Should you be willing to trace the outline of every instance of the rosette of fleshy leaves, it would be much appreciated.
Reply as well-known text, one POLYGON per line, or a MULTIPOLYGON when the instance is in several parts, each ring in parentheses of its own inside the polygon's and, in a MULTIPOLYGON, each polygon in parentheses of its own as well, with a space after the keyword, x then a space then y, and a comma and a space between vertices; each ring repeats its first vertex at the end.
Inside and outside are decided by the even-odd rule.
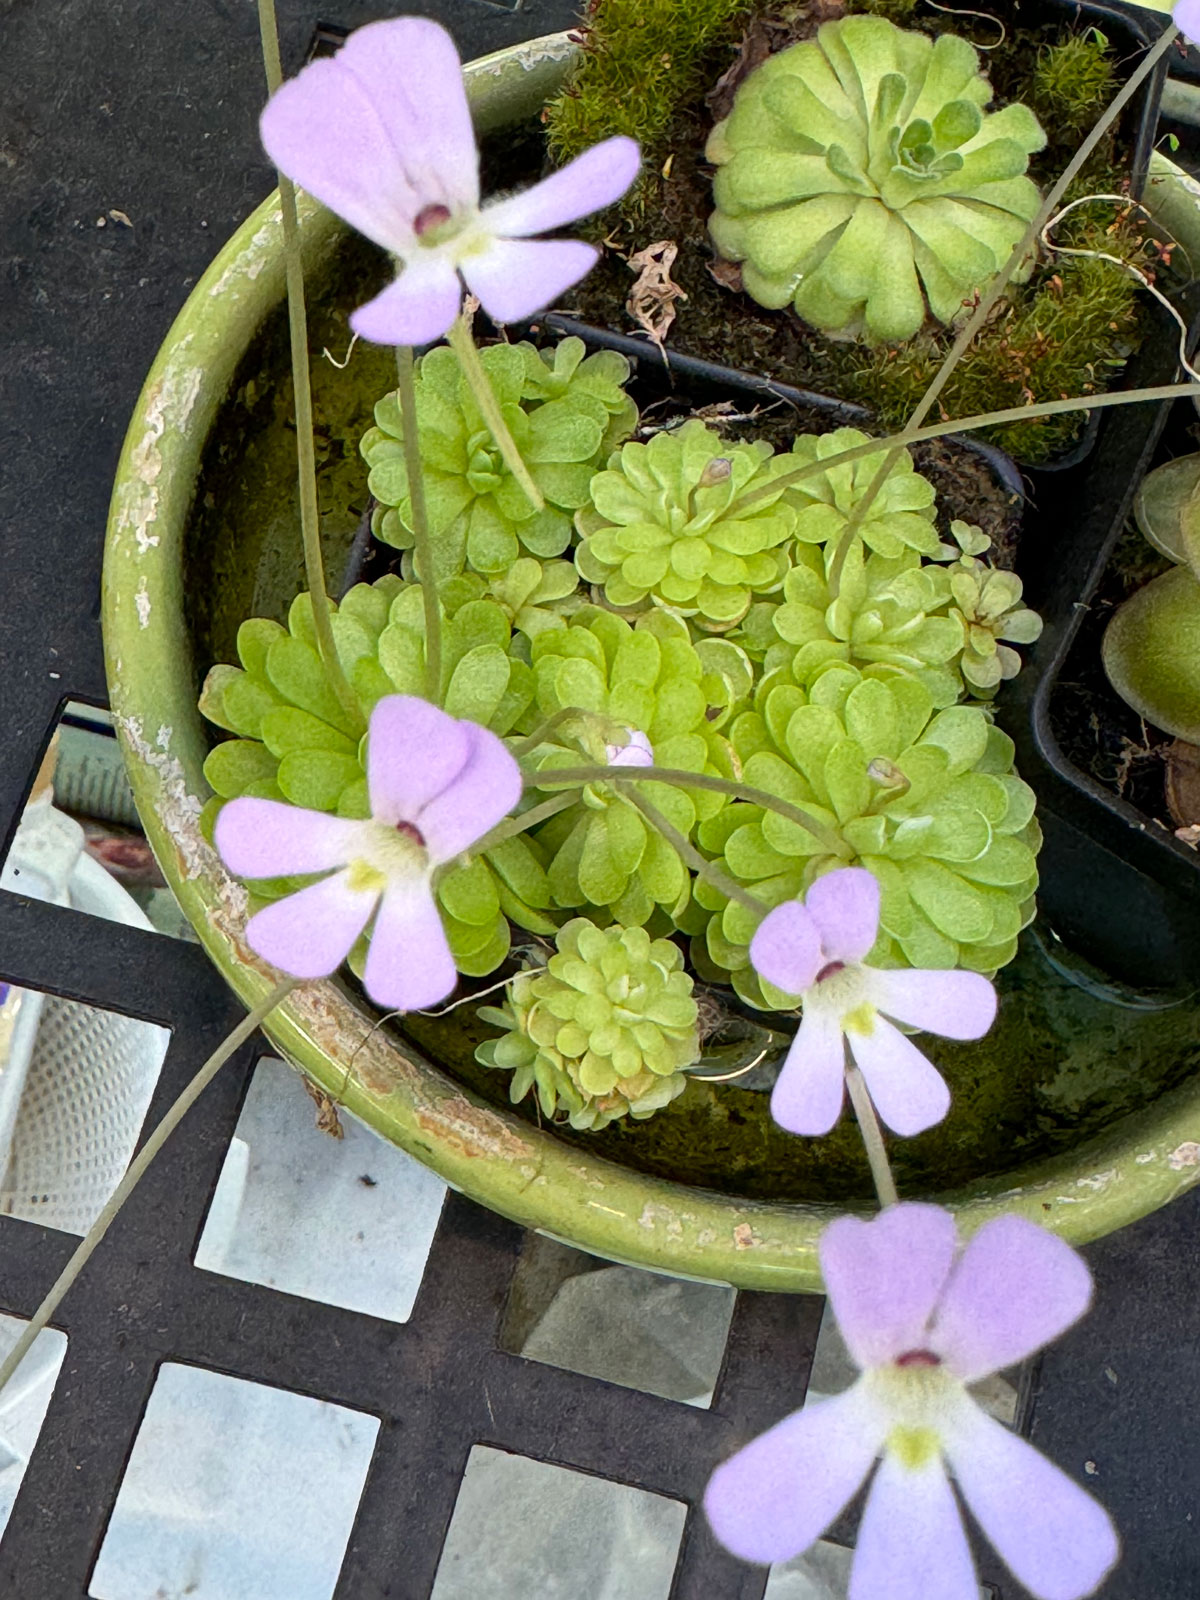
MULTIPOLYGON (((218 665, 209 672, 199 706, 210 721, 238 736, 216 745, 205 761, 205 777, 216 792, 202 819, 209 831, 223 801, 245 795, 280 800, 350 818, 369 816, 363 731, 376 700, 396 692, 424 695, 424 618, 420 588, 390 574, 374 583, 355 586, 332 611, 332 627, 342 666, 363 710, 361 724, 354 724, 336 696, 317 650, 309 596, 300 595, 290 609, 288 627, 267 619, 250 619, 238 631, 239 666, 218 665)), ((478 977, 493 972, 509 951, 511 922, 538 934, 552 934, 556 926, 542 852, 524 835, 516 835, 477 857, 444 870, 435 883, 450 946, 461 972, 478 977)), ((509 653, 513 633, 497 603, 470 597, 472 587, 461 580, 443 589, 442 705, 452 716, 474 720, 500 734, 508 732, 532 699, 533 677, 527 665, 509 653)), ((251 887, 255 902, 278 898, 301 886, 290 878, 256 881, 251 887)))
POLYGON ((751 493, 770 486, 779 472, 791 464, 791 457, 776 456, 766 441, 729 442, 695 417, 676 430, 659 432, 647 443, 627 442, 591 481, 590 503, 575 514, 580 540, 574 562, 585 581, 602 587, 609 605, 624 610, 660 605, 692 618, 696 627, 714 632, 729 629, 744 616, 754 596, 776 592, 782 585, 797 517, 782 491, 768 493, 752 505, 742 503, 751 493))
MULTIPOLYGON (((561 555, 571 542, 572 512, 587 503, 589 482, 597 467, 636 424, 637 408, 622 387, 629 373, 628 361, 613 351, 583 358, 583 342, 572 337, 552 351, 539 352, 531 345, 498 343, 479 351, 483 367, 516 445, 546 505, 538 512, 502 459, 453 350, 445 345, 431 350, 418 361, 415 382, 418 429, 427 511, 439 581, 467 568, 491 576, 505 573, 523 553, 545 561, 561 555)), ((399 401, 394 392, 376 403, 375 424, 363 437, 360 448, 369 468, 368 487, 379 504, 371 522, 376 537, 409 553, 414 543, 399 401)))
POLYGON ((791 681, 807 690, 833 665, 850 664, 866 676, 886 680, 905 673, 924 684, 935 707, 952 706, 961 696, 963 683, 955 662, 963 649, 963 628, 957 619, 941 614, 949 597, 949 581, 944 567, 924 562, 914 549, 906 549, 894 558, 865 552, 856 540, 847 557, 836 597, 832 594, 826 571, 832 551, 818 546, 799 546, 784 584, 782 603, 755 605, 736 637, 761 664, 765 677, 784 669, 791 681))
MULTIPOLYGON (((896 557, 909 548, 929 557, 946 553, 935 526, 935 490, 933 484, 916 470, 908 450, 898 451, 886 478, 869 502, 857 535, 869 549, 885 557, 896 557)), ((798 542, 835 547, 852 515, 867 497, 876 474, 889 452, 884 448, 849 462, 838 462, 787 487, 785 499, 797 512, 795 535, 798 542)), ((791 471, 797 466, 814 464, 869 442, 869 435, 848 426, 820 435, 801 434, 794 440, 790 456, 782 457, 780 471, 791 471)))
MULTIPOLYGON (((567 626, 538 633, 530 646, 535 700, 522 723, 531 727, 573 707, 579 712, 556 723, 529 759, 539 772, 539 788, 553 792, 553 768, 607 763, 632 740, 647 742, 656 765, 728 778, 735 772, 731 749, 721 730, 732 709, 750 691, 753 670, 743 652, 727 640, 712 639, 693 644, 684 621, 660 610, 643 614, 632 623, 604 609, 588 606, 573 616, 567 626)), ((540 827, 534 837, 548 860, 548 877, 555 904, 571 908, 596 906, 627 926, 641 926, 659 905, 671 915, 689 901, 690 876, 675 849, 645 818, 616 782, 596 781, 579 791, 579 798, 540 827)), ((699 819, 714 815, 726 801, 722 794, 647 781, 638 790, 686 838, 699 819)), ((618 766, 613 774, 633 775, 637 769, 618 766)))
POLYGON ((514 631, 531 638, 545 628, 561 626, 564 619, 587 602, 587 595, 579 589, 578 574, 573 563, 567 560, 540 562, 531 556, 520 557, 505 573, 486 579, 476 574, 462 574, 458 585, 472 585, 478 598, 488 598, 500 606, 509 620, 514 631))
POLYGON ((928 312, 949 324, 1002 267, 1040 205, 1039 190, 1026 174, 1030 154, 1044 147, 1046 137, 1031 110, 1015 102, 992 114, 983 110, 993 95, 974 48, 958 34, 903 31, 881 17, 853 15, 823 23, 815 36, 768 57, 741 85, 730 115, 713 129, 705 153, 717 166, 710 231, 722 256, 741 262, 744 287, 760 304, 777 309, 789 304, 816 328, 888 342, 909 339, 921 328, 928 312))
MULTIPOLYGON (((820 837, 786 816, 739 800, 699 826, 696 837, 702 849, 770 906, 802 895, 814 879, 833 866, 863 865, 881 885, 880 935, 872 959, 877 966, 962 967, 990 974, 1013 957, 1019 932, 1033 918, 1040 839, 1032 790, 1013 773, 1013 745, 979 706, 961 705, 936 711, 930 693, 916 678, 901 674, 882 682, 841 664, 822 673, 807 693, 780 673, 762 680, 753 708, 734 717, 728 733, 746 782, 806 812, 823 830, 820 837)), ((756 921, 745 909, 698 882, 694 900, 714 913, 692 948, 701 976, 730 975, 741 996, 754 1005, 787 1006, 788 998, 762 984, 749 966, 748 948, 756 921)))
POLYGON ((480 1007, 480 1018, 506 1031, 476 1047, 476 1058, 490 1067, 513 1072, 509 1096, 515 1104, 534 1090, 544 1116, 552 1119, 566 1117, 572 1128, 596 1130, 625 1115, 642 1120, 672 1101, 686 1086, 685 1070, 699 1059, 698 1009, 680 949, 667 938, 651 939, 643 928, 614 925, 602 930, 581 916, 560 929, 546 970, 518 973, 503 1008, 480 1007))
POLYGON ((951 524, 951 532, 963 553, 947 570, 952 602, 948 614, 962 632, 960 668, 969 692, 984 698, 994 694, 1001 682, 1017 676, 1023 661, 1010 644, 1030 644, 1040 637, 1043 625, 1040 615, 1022 604, 1023 584, 1012 571, 996 569, 979 559, 992 542, 978 527, 957 520, 951 524))

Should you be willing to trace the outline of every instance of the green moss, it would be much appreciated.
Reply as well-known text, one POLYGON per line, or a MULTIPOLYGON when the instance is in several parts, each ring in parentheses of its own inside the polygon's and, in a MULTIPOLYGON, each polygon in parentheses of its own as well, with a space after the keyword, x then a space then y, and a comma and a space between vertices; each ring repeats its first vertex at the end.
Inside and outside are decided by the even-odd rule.
POLYGON ((1108 102, 1116 90, 1115 72, 1105 37, 1093 28, 1086 33, 1073 35, 1057 43, 1040 46, 1026 92, 1027 100, 1045 125, 1053 128, 1057 141, 1077 141, 1095 122, 1098 107, 1108 102))
MULTIPOLYGON (((1031 289, 1012 292, 1002 309, 960 361, 942 394, 942 407, 946 416, 966 416, 1108 389, 1119 373, 1127 351, 1136 341, 1138 283, 1112 262, 1064 255, 1045 269, 1031 289)), ((859 351, 860 364, 852 376, 854 395, 874 405, 887 425, 901 427, 945 357, 945 337, 924 334, 905 346, 859 351)), ((1082 425, 1079 412, 1057 418, 984 430, 983 435, 1020 458, 1034 464, 1071 445, 1082 425)), ((1078 240, 1079 246, 1121 255, 1121 236, 1108 237, 1099 220, 1091 220, 1078 240)), ((1131 239, 1128 255, 1136 253, 1131 239)))
POLYGON ((602 0, 591 0, 582 25, 583 57, 564 92, 549 104, 545 114, 551 156, 558 162, 570 159, 601 139, 622 133, 641 142, 646 161, 643 178, 622 204, 627 215, 638 215, 646 204, 669 144, 668 133, 679 106, 703 94, 720 71, 746 17, 753 9, 752 0, 602 0))

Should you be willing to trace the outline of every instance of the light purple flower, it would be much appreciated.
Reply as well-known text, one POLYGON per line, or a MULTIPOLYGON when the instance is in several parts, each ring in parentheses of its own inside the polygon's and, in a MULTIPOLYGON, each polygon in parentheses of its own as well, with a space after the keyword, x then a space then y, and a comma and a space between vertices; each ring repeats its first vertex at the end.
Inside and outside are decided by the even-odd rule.
POLYGON ((647 735, 630 727, 628 741, 623 745, 612 743, 606 745, 606 758, 608 766, 637 767, 653 766, 654 762, 654 752, 647 735))
POLYGON ((950 1102, 949 1090, 937 1069, 888 1018, 953 1039, 977 1039, 988 1031, 997 1005, 994 987, 979 974, 956 970, 884 970, 863 964, 878 934, 880 892, 876 878, 863 868, 840 868, 816 880, 803 902, 791 900, 767 913, 750 944, 750 960, 760 976, 785 993, 803 996, 803 1018, 772 1094, 771 1112, 776 1122, 793 1133, 814 1136, 829 1132, 842 1110, 847 1043, 882 1121, 897 1134, 914 1135, 943 1119, 950 1102))
POLYGON ((1092 1279, 1082 1259, 1064 1242, 1021 1217, 1003 1216, 983 1225, 956 1260, 956 1230, 952 1216, 937 1206, 907 1203, 892 1207, 870 1222, 842 1216, 825 1229, 819 1255, 830 1302, 860 1375, 848 1391, 795 1412, 715 1471, 704 1504, 716 1536, 738 1557, 765 1564, 787 1560, 812 1544, 845 1508, 882 1454, 862 1516, 848 1600, 975 1600, 978 1591, 969 1550, 946 1469, 947 1464, 976 1520, 1020 1583, 1041 1600, 1078 1600, 1094 1590, 1119 1556, 1118 1540, 1107 1512, 1054 1464, 979 1408, 965 1386, 1023 1359, 1068 1328, 1089 1307, 1092 1279))
POLYGON ((465 851, 514 807, 523 789, 519 767, 498 737, 475 723, 457 720, 423 699, 395 694, 377 702, 369 724, 367 762, 371 819, 353 821, 271 800, 245 797, 230 801, 218 814, 215 845, 230 870, 249 879, 332 871, 332 875, 259 911, 246 925, 249 946, 278 969, 300 978, 323 977, 338 969, 375 912, 363 982, 369 996, 386 1009, 410 1010, 434 1004, 453 991, 458 977, 432 890, 433 872, 465 851))
POLYGON ((1195 45, 1200 43, 1200 0, 1177 0, 1171 14, 1172 20, 1188 42, 1195 45))
POLYGON ((335 58, 315 61, 279 89, 262 112, 261 133, 266 150, 279 169, 404 264, 394 283, 351 315, 351 326, 360 336, 379 343, 421 345, 443 336, 458 314, 462 297, 459 272, 490 316, 499 322, 520 321, 552 303, 593 267, 599 251, 578 240, 535 240, 531 236, 561 227, 610 204, 623 194, 636 176, 640 159, 637 143, 621 136, 605 140, 527 191, 480 206, 478 154, 457 51, 446 29, 429 20, 407 16, 357 28, 335 58))

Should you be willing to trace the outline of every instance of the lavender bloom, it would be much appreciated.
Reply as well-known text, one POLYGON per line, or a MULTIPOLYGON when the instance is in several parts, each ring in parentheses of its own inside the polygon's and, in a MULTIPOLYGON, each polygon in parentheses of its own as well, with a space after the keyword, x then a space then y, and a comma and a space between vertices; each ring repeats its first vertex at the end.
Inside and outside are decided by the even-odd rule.
POLYGON ((707 1489, 705 1508, 718 1539, 739 1557, 762 1563, 785 1561, 812 1544, 844 1509, 881 1455, 861 1521, 848 1600, 973 1600, 978 1591, 972 1560, 946 1469, 947 1464, 978 1523, 1020 1583, 1041 1600, 1080 1600, 1096 1588, 1119 1555, 1118 1538, 1104 1509, 1033 1447, 985 1414, 965 1386, 1028 1356, 1074 1323, 1091 1302, 1091 1274, 1068 1245, 1019 1216, 1004 1216, 984 1224, 956 1260, 956 1230, 951 1214, 933 1205, 901 1203, 868 1222, 841 1216, 826 1229, 820 1244, 821 1265, 832 1306, 860 1376, 848 1391, 795 1412, 718 1468, 707 1489))
POLYGON ((519 766, 495 734, 471 722, 458 720, 417 697, 394 695, 378 701, 370 718, 367 758, 371 819, 354 821, 270 800, 247 797, 231 800, 218 815, 214 841, 229 870, 249 879, 332 871, 332 875, 261 910, 248 921, 245 938, 252 949, 283 971, 300 978, 324 977, 338 968, 375 912, 363 983, 369 996, 383 1008, 406 1010, 433 1005, 454 990, 458 976, 431 888, 434 870, 464 852, 514 807, 523 788, 519 766))
POLYGON ((633 182, 641 158, 635 141, 622 137, 607 139, 525 192, 480 206, 478 154, 457 51, 449 34, 433 21, 408 16, 356 29, 334 59, 315 61, 277 91, 262 113, 263 145, 278 168, 404 264, 398 279, 350 317, 355 333, 378 343, 421 345, 443 336, 459 312, 462 296, 459 272, 490 316, 499 322, 519 321, 546 307, 591 269, 599 255, 594 246, 575 240, 532 239, 615 202, 633 182))
POLYGON ((608 766, 641 767, 652 766, 654 762, 654 753, 648 738, 643 732, 630 728, 628 741, 623 745, 612 743, 606 745, 606 758, 608 766))
POLYGON ((770 911, 759 926, 750 945, 750 959, 758 974, 783 992, 803 996, 803 1019, 772 1095, 771 1113, 790 1132, 813 1136, 829 1132, 842 1112, 847 1042, 882 1121, 897 1134, 914 1135, 943 1119, 950 1102, 949 1090, 935 1067, 887 1018, 954 1039, 981 1038, 993 1021, 997 1005, 994 987, 979 974, 956 970, 883 970, 863 964, 878 934, 880 890, 874 875, 860 867, 831 870, 811 887, 804 902, 790 901, 770 911))
POLYGON ((1200 45, 1200 0, 1177 0, 1171 14, 1171 19, 1188 42, 1195 45, 1200 45))

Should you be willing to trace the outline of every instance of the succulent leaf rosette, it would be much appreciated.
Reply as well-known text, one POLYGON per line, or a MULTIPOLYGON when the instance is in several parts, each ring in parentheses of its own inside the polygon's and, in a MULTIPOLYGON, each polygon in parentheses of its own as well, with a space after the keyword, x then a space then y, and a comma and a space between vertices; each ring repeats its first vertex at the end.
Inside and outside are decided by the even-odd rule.
MULTIPOLYGON (((964 704, 937 711, 926 687, 904 674, 883 682, 839 665, 821 674, 808 693, 792 683, 763 680, 754 709, 735 716, 729 734, 747 782, 804 810, 839 839, 843 851, 835 858, 825 842, 785 816, 739 800, 699 826, 696 840, 709 856, 771 906, 799 897, 816 878, 833 866, 864 865, 881 883, 880 934, 872 959, 876 965, 995 971, 1014 956, 1018 934, 1033 916, 1040 834, 1033 817, 1034 793, 1012 772, 1013 745, 981 708, 964 704)), ((792 999, 762 984, 748 964, 755 919, 702 882, 694 891, 697 904, 715 912, 694 948, 701 976, 731 975, 735 987, 751 1004, 787 1008, 792 999)))
MULTIPOLYGON (((580 713, 560 720, 531 757, 540 770, 542 788, 552 793, 554 767, 577 767, 583 761, 612 766, 616 773, 631 762, 730 778, 734 770, 733 752, 718 726, 750 688, 751 668, 743 653, 726 640, 692 642, 682 619, 657 611, 644 614, 633 624, 609 611, 589 606, 574 615, 567 626, 538 633, 530 647, 536 699, 522 723, 535 723, 574 707, 580 713)), ((622 924, 641 926, 659 905, 670 911, 687 903, 690 877, 675 850, 613 783, 588 783, 577 800, 540 827, 534 837, 548 859, 548 879, 557 905, 607 907, 622 924)), ((643 794, 684 836, 691 836, 698 819, 714 815, 726 801, 721 794, 647 782, 643 794)))
POLYGON ((904 341, 920 330, 928 312, 949 324, 1002 267, 1041 203, 1038 189, 1025 174, 1030 154, 1045 146, 1045 136, 1033 113, 1021 103, 985 113, 993 93, 970 43, 949 32, 932 39, 874 16, 854 15, 823 23, 816 36, 769 57, 740 87, 732 112, 711 133, 706 154, 718 167, 710 229, 721 255, 742 263, 743 286, 759 303, 775 309, 791 304, 799 315, 822 331, 864 335, 872 341, 904 341))
MULTIPOLYGON (((440 581, 467 568, 489 576, 504 574, 523 554, 545 561, 561 555, 571 542, 573 511, 587 504, 590 479, 606 455, 631 429, 638 413, 621 385, 629 377, 626 359, 607 351, 582 360, 583 342, 572 338, 544 356, 529 345, 496 344, 479 351, 483 367, 516 445, 546 504, 537 512, 503 460, 453 350, 445 346, 431 350, 419 361, 415 387, 419 437, 428 517, 440 581)), ((413 538, 400 406, 394 392, 375 405, 375 425, 362 438, 361 451, 370 468, 368 487, 379 504, 372 522, 376 536, 398 548, 411 551, 413 538)))
POLYGON ((765 441, 730 443, 695 417, 676 430, 657 433, 647 444, 627 443, 591 481, 590 502, 574 518, 581 540, 574 559, 583 580, 602 587, 608 603, 620 610, 660 605, 692 618, 696 627, 721 632, 744 617, 754 596, 778 591, 788 568, 790 543, 795 533, 796 513, 779 490, 746 507, 741 502, 751 493, 767 486, 791 461, 775 454, 765 441))
MULTIPOLYGON (((241 666, 218 665, 209 672, 199 706, 208 719, 237 736, 214 746, 205 763, 205 776, 216 793, 202 819, 210 831, 224 802, 241 797, 275 800, 353 820, 369 817, 365 742, 338 700, 317 652, 310 597, 302 594, 291 606, 288 627, 261 617, 243 623, 237 637, 241 666)), ((557 923, 546 913, 553 904, 541 850, 526 836, 518 834, 478 857, 443 868, 435 885, 451 949, 460 971, 480 977, 493 971, 509 952, 510 921, 533 933, 552 934, 557 923)), ((510 653, 511 629, 502 608, 492 600, 471 599, 471 583, 461 579, 443 589, 443 708, 451 715, 506 734, 531 701, 534 683, 528 666, 510 653)), ((424 617, 420 587, 392 575, 351 589, 332 613, 332 626, 341 661, 362 708, 362 728, 379 700, 397 693, 418 696, 424 692, 424 617)), ((255 904, 277 899, 297 888, 292 878, 255 880, 251 890, 255 904)))
POLYGON ((476 1057, 486 1065, 513 1072, 509 1098, 516 1104, 533 1089, 545 1117, 566 1118, 575 1129, 598 1129, 621 1117, 646 1118, 678 1096, 686 1085, 684 1070, 699 1060, 698 1009, 680 949, 668 939, 651 939, 644 929, 615 926, 602 930, 581 916, 562 927, 545 971, 524 971, 515 977, 504 1008, 480 1007, 479 1017, 506 1031, 476 1048, 476 1057))
POLYGON ((985 550, 989 542, 977 529, 956 521, 951 530, 964 546, 963 556, 950 567, 948 576, 952 600, 948 615, 963 630, 960 664, 963 680, 972 693, 980 697, 991 697, 1003 681, 1015 677, 1021 668, 1021 657, 1010 645, 1034 643, 1041 635, 1043 624, 1039 614, 1022 605, 1023 584, 1012 571, 998 570, 977 558, 981 542, 985 550))
MULTIPOLYGON (((911 548, 928 557, 945 553, 935 526, 935 490, 932 483, 916 471, 909 451, 898 452, 885 480, 869 503, 858 534, 868 548, 886 557, 897 556, 911 548)), ((852 515, 862 504, 888 452, 881 448, 879 452, 834 465, 788 486, 784 499, 797 511, 795 536, 799 542, 835 546, 852 515)), ((801 435, 794 440, 790 457, 783 457, 780 471, 825 460, 868 442, 870 436, 854 428, 841 428, 822 435, 801 435)))
POLYGON ((814 546, 800 546, 784 584, 782 604, 764 607, 754 620, 753 642, 761 653, 764 680, 783 669, 792 682, 807 690, 831 666, 848 663, 867 677, 887 680, 906 673, 923 684, 937 709, 952 705, 960 698, 964 684, 955 660, 963 652, 963 626, 955 617, 940 614, 950 598, 950 579, 943 567, 925 562, 910 548, 894 558, 864 553, 856 544, 846 560, 836 598, 827 581, 825 552, 814 546))

